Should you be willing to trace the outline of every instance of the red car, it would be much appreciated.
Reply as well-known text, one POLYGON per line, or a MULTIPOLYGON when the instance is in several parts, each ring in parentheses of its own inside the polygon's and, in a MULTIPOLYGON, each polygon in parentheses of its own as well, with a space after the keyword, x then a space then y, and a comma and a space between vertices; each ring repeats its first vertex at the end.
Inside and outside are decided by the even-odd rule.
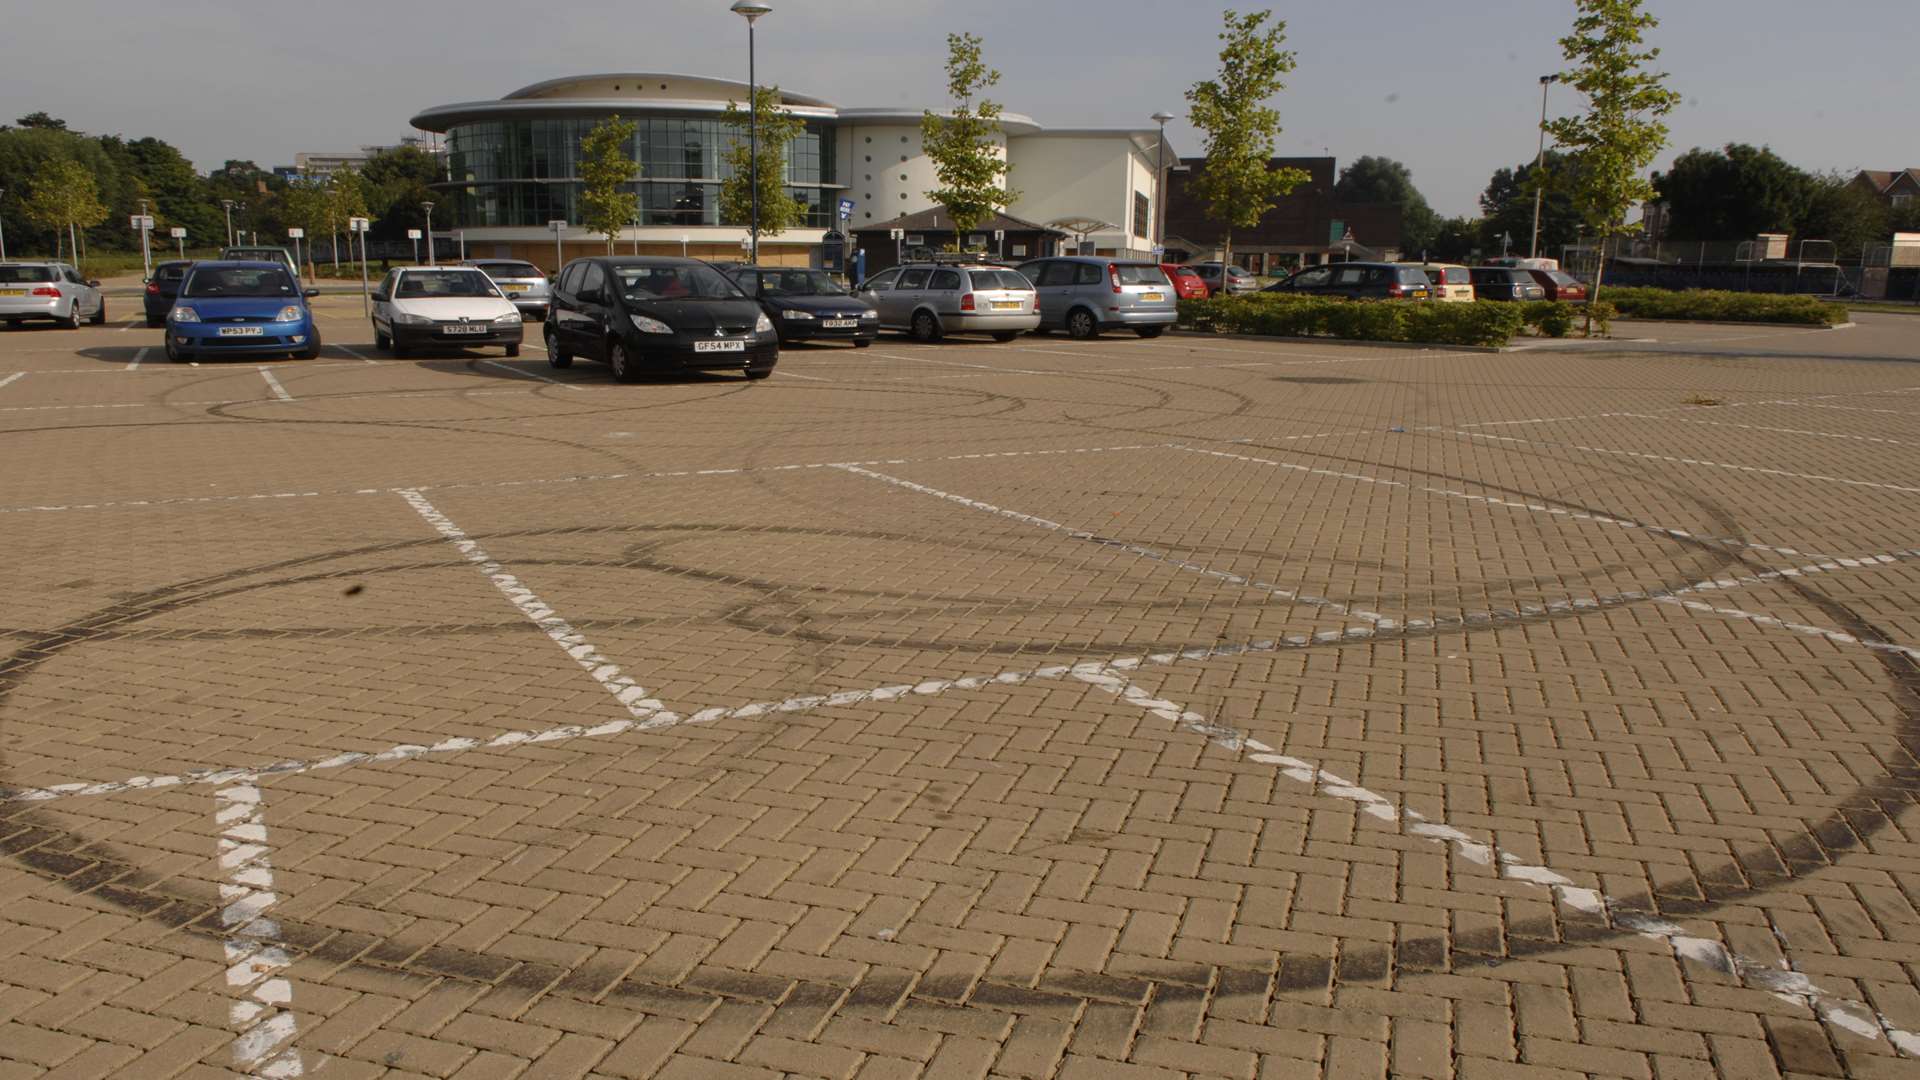
POLYGON ((1528 273, 1543 287, 1546 300, 1585 303, 1589 297, 1586 286, 1571 275, 1561 270, 1529 269, 1528 273))
POLYGON ((1161 263, 1161 267, 1173 284, 1178 299, 1206 299, 1209 295, 1209 291, 1203 279, 1189 267, 1168 263, 1161 263))

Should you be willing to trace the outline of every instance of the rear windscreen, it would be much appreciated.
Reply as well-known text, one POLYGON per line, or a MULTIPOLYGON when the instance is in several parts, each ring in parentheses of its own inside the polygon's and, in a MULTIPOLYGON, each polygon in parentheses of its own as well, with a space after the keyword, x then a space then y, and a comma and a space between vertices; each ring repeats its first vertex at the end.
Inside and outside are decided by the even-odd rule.
POLYGON ((1430 283, 1425 273, 1417 268, 1402 268, 1399 272, 1399 279, 1401 283, 1419 286, 1424 286, 1430 283))
POLYGON ((977 290, 1013 290, 1030 291, 1032 286, 1025 277, 1016 271, 1008 270, 970 270, 969 274, 972 282, 972 287, 977 290))
POLYGON ((52 268, 36 266, 0 266, 0 283, 29 283, 52 282, 57 280, 56 272, 52 268))
POLYGON ((1170 284, 1163 270, 1158 265, 1134 264, 1117 264, 1115 269, 1120 285, 1166 285, 1170 284))
POLYGON ((1581 284, 1577 279, 1562 271, 1547 271, 1547 276, 1558 286, 1577 286, 1581 284))
POLYGON ((187 267, 182 265, 162 266, 155 269, 154 280, 165 281, 178 281, 184 277, 187 267))
POLYGON ((485 264, 482 268, 491 276, 497 278, 528 279, 541 279, 545 276, 540 269, 528 263, 513 263, 509 264, 485 264))

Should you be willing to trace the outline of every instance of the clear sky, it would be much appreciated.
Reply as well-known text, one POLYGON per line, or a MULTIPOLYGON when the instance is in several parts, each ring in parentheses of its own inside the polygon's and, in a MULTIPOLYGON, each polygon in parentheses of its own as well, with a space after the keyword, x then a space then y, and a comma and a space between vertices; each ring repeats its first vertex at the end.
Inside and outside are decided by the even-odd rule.
MULTIPOLYGON (((724 0, 315 0, 297 5, 283 0, 65 0, 56 4, 6 0, 0 19, 0 122, 43 108, 88 132, 159 136, 177 145, 204 170, 232 157, 288 165, 296 151, 327 151, 395 141, 423 106, 497 97, 522 85, 566 74, 606 71, 669 71, 745 78, 746 30, 724 0)), ((1184 88, 1214 71, 1220 3, 1202 0, 771 0, 776 10, 759 24, 761 78, 844 105, 938 105, 944 93, 944 34, 964 29, 984 36, 988 60, 1005 74, 998 99, 1050 127, 1140 124, 1159 109, 1183 116, 1170 130, 1181 153, 1200 151, 1185 118, 1184 88)), ((1282 154, 1384 155, 1404 161, 1439 212, 1471 213, 1492 169, 1534 157, 1540 76, 1562 67, 1556 42, 1571 22, 1572 0, 1373 0, 1366 2, 1275 3, 1300 63, 1278 105, 1283 117, 1282 154)), ((1920 8, 1911 0, 1650 0, 1665 23, 1655 34, 1685 105, 1673 116, 1673 151, 1734 141, 1768 144, 1793 163, 1815 170, 1920 167, 1920 8)), ((1573 92, 1555 87, 1555 110, 1574 106, 1573 92)))

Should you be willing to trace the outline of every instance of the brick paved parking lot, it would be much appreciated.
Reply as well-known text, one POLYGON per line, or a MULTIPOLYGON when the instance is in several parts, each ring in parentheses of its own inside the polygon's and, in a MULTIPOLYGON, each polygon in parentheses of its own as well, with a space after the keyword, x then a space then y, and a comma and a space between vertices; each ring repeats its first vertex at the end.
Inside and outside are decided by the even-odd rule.
POLYGON ((1920 1076, 1920 525, 1920 366, 1920 323, 1883 315, 1842 331, 1623 326, 1647 342, 1490 355, 1176 337, 791 349, 767 383, 722 376, 618 386, 596 364, 551 371, 540 352, 395 361, 372 351, 357 298, 324 298, 321 360, 168 365, 154 331, 126 326, 0 333, 0 574, 0 1076, 908 1078, 1920 1076))

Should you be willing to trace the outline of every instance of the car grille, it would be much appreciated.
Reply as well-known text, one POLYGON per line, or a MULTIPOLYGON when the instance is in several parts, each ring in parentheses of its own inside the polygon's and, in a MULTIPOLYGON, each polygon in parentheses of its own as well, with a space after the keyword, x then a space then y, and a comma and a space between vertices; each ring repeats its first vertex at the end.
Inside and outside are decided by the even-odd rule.
POLYGON ((217 316, 215 317, 204 317, 200 320, 204 323, 217 324, 266 324, 274 322, 273 318, 261 316, 217 316))

